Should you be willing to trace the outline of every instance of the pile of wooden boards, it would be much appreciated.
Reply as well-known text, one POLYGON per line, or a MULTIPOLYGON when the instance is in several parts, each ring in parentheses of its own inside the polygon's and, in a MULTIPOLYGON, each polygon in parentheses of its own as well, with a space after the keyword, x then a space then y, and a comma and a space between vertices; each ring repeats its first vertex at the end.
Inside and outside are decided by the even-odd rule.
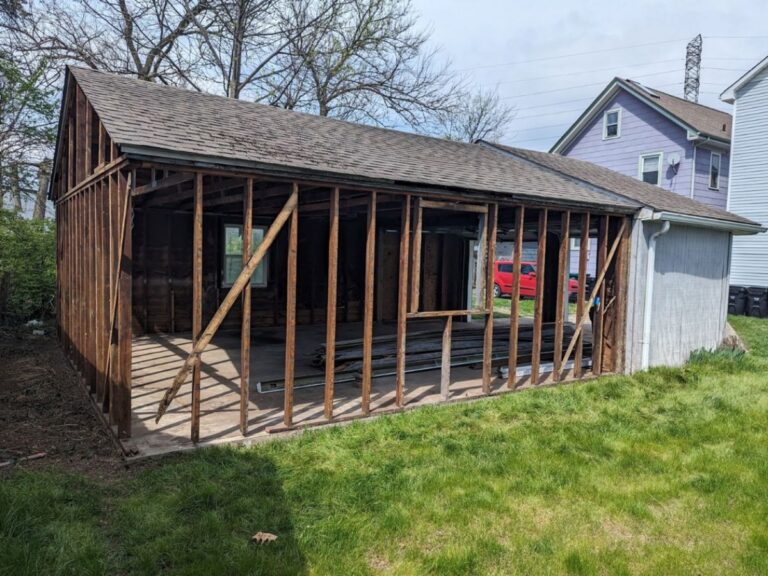
MULTIPOLYGON (((409 331, 407 335, 405 366, 408 373, 441 369, 443 331, 439 329, 419 331, 409 331)), ((482 323, 461 325, 455 323, 451 340, 451 367, 481 365, 483 358, 484 328, 482 323)), ((363 339, 336 341, 335 364, 336 382, 353 382, 360 379, 363 362, 363 339)), ((372 365, 374 378, 394 375, 396 366, 396 334, 375 336, 372 341, 372 365)), ((509 327, 501 325, 494 327, 492 355, 492 363, 496 366, 506 365, 509 357, 509 327)), ((533 325, 519 326, 518 345, 518 365, 530 364, 532 352, 533 325)), ((555 323, 545 323, 542 327, 541 362, 553 361, 555 323)), ((321 370, 326 362, 326 347, 323 343, 315 349, 310 358, 311 364, 321 370)), ((296 377, 295 385, 300 386, 322 385, 324 381, 319 370, 317 376, 296 377)), ((567 346, 575 330, 573 324, 565 324, 563 339, 567 346)), ((259 389, 282 387, 282 381, 260 382, 259 389)), ((589 342, 584 341, 584 354, 588 356, 591 349, 589 342)))

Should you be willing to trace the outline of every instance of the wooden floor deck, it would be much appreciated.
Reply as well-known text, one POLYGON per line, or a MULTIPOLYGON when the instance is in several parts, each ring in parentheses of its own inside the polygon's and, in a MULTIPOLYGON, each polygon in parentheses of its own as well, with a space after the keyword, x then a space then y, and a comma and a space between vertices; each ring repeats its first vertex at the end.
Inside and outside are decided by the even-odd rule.
MULTIPOLYGON (((284 328, 255 330, 252 336, 250 386, 249 434, 244 438, 239 430, 239 389, 240 335, 219 335, 203 355, 201 394, 200 445, 224 443, 250 443, 274 436, 268 429, 282 424, 284 396, 281 389, 258 392, 257 382, 282 377, 284 363, 284 328)), ((132 374, 132 438, 123 441, 124 447, 139 457, 143 457, 193 448, 190 438, 191 385, 186 383, 160 422, 156 424, 154 420, 159 401, 192 347, 190 334, 154 335, 134 339, 132 374)), ((443 402, 439 392, 440 370, 406 374, 406 403, 407 407, 443 402)), ((301 426, 328 422, 323 415, 323 386, 296 388, 294 395, 294 425, 301 426)), ((297 327, 296 377, 314 374, 322 381, 323 371, 310 365, 310 353, 325 340, 325 325, 297 327)), ((482 392, 481 369, 472 367, 454 367, 451 372, 451 400, 485 396, 482 392)), ((361 388, 354 383, 337 383, 335 387, 334 415, 343 419, 361 415, 361 388)), ((393 377, 374 378, 371 400, 371 415, 395 408, 395 381, 393 377)), ((361 324, 339 324, 337 331, 337 339, 358 338, 362 332, 361 324)), ((496 376, 492 382, 493 394, 507 390, 506 381, 496 376)), ((396 325, 376 324, 375 335, 394 333, 396 325)), ((432 326, 426 321, 418 329, 439 328, 439 321, 432 326)), ((527 377, 523 376, 519 389, 530 387, 527 377)), ((543 363, 542 372, 551 371, 551 364, 543 363)), ((519 373, 525 374, 527 367, 521 366, 519 373)))

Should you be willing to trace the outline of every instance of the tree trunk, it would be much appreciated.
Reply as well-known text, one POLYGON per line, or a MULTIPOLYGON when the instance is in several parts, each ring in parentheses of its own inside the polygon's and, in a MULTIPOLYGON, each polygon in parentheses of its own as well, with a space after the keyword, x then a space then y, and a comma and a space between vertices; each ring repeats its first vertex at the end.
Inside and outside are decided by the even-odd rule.
POLYGON ((33 219, 37 220, 41 220, 45 219, 46 207, 46 196, 49 180, 49 162, 46 159, 39 164, 38 171, 38 186, 33 215, 33 219))
POLYGON ((22 211, 21 190, 19 179, 19 172, 18 165, 12 165, 10 172, 10 187, 11 197, 13 204, 13 210, 19 213, 22 211))

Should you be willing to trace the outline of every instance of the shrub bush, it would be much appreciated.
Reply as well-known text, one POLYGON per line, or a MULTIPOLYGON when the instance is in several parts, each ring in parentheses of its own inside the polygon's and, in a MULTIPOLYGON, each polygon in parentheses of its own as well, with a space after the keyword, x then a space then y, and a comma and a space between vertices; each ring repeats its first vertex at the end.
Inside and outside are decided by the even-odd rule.
POLYGON ((0 322, 7 323, 23 322, 32 318, 42 319, 53 316, 55 312, 56 274, 56 250, 55 227, 53 220, 30 220, 10 211, 0 209, 0 322))

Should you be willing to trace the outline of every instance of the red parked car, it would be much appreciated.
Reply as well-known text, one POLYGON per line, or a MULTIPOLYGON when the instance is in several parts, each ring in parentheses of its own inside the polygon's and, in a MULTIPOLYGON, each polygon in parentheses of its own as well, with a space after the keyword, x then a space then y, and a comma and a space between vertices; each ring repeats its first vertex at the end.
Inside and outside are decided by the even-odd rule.
MULTIPOLYGON (((494 284, 493 291, 494 297, 511 296, 513 277, 513 267, 514 265, 512 261, 496 261, 494 268, 494 284)), ((536 289, 536 264, 533 262, 525 262, 521 262, 520 293, 520 297, 535 297, 536 289)), ((576 279, 569 278, 568 290, 569 292, 569 299, 573 299, 578 291, 578 283, 576 279)))

